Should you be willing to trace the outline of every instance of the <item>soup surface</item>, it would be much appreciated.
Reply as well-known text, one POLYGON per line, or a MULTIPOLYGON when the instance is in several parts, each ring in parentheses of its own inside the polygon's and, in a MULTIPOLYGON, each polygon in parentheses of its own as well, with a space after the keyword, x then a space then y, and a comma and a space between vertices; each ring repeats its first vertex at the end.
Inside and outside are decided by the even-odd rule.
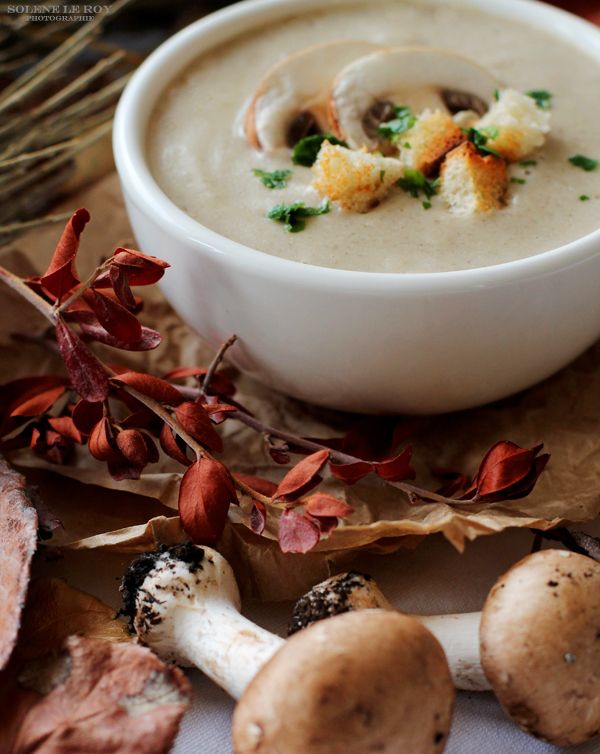
POLYGON ((588 172, 571 165, 567 158, 579 153, 600 159, 600 62, 563 41, 529 26, 478 12, 410 0, 371 0, 360 5, 351 3, 293 17, 239 37, 199 57, 161 96, 149 128, 147 147, 152 171, 164 192, 185 212, 214 231, 258 250, 300 262, 343 269, 385 272, 431 272, 486 266, 529 256, 557 247, 595 230, 600 224, 600 169, 588 172), (525 91, 543 89, 553 92, 551 133, 531 166, 512 165, 507 207, 497 212, 460 218, 449 213, 440 197, 434 197, 430 210, 401 190, 364 215, 345 212, 333 205, 331 213, 311 219, 301 233, 289 233, 265 215, 274 205, 301 200, 314 207, 322 201, 310 184, 313 177, 310 168, 292 165, 288 148, 267 156, 251 148, 243 137, 241 122, 249 101, 265 71, 285 56, 314 44, 341 39, 362 39, 385 45, 428 45, 455 50, 481 63, 506 86, 525 91), (253 173, 253 169, 293 169, 288 185, 283 190, 268 190, 253 173))

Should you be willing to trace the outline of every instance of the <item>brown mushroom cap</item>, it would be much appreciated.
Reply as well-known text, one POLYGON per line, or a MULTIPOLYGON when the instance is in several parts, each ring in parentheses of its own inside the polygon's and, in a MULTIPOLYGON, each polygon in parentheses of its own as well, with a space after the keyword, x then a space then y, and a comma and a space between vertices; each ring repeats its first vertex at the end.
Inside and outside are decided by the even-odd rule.
POLYGON ((600 734, 600 563, 581 555, 561 550, 546 550, 530 555, 515 565, 499 579, 486 600, 480 628, 481 660, 486 675, 503 707, 521 728, 537 737, 560 746, 576 745, 600 734))
POLYGON ((454 699, 454 689, 443 650, 431 633, 415 620, 391 611, 375 610, 343 614, 320 622, 293 636, 254 678, 237 706, 233 720, 233 742, 235 754, 365 754, 370 751, 385 754, 435 754, 443 751, 449 732, 454 699))

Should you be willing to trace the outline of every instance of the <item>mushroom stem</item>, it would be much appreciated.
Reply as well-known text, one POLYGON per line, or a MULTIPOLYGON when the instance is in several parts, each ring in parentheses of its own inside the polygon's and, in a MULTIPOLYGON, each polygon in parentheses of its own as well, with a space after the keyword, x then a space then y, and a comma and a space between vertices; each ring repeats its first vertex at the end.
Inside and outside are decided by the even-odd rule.
MULTIPOLYGON (((290 635, 317 621, 335 614, 364 609, 376 609, 397 610, 383 594, 371 576, 354 572, 334 576, 318 584, 298 600, 294 608, 289 630, 290 635)), ((480 662, 479 641, 480 612, 427 616, 403 613, 424 625, 438 640, 445 652, 455 687, 462 690, 477 691, 490 690, 491 686, 485 676, 480 662)))
POLYGON ((457 689, 473 691, 486 691, 492 689, 481 666, 479 644, 479 630, 481 618, 481 612, 470 613, 426 616, 418 615, 411 615, 432 632, 442 646, 446 654, 454 684, 457 689))
POLYGON ((250 682, 264 664, 280 649, 286 640, 257 626, 240 614, 241 601, 236 581, 230 566, 220 554, 209 548, 197 548, 192 545, 183 545, 140 556, 130 567, 121 586, 125 611, 140 642, 151 646, 162 658, 175 661, 182 666, 196 666, 233 697, 239 699, 250 682))
POLYGON ((202 610, 192 609, 181 611, 174 636, 183 665, 197 667, 235 699, 239 699, 251 681, 262 667, 284 644, 284 639, 261 628, 240 614, 235 608, 221 600, 217 599, 204 602, 202 610))

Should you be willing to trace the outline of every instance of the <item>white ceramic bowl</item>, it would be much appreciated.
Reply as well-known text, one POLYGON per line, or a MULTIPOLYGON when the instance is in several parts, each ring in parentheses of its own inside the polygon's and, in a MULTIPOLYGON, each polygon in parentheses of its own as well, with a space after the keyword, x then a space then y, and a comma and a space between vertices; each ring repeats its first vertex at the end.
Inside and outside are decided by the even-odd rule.
MULTIPOLYGON (((145 153, 146 124, 162 91, 175 76, 202 52, 238 34, 295 12, 323 7, 323 0, 251 0, 234 5, 191 25, 160 46, 138 69, 121 98, 114 127, 114 151, 128 212, 140 249, 168 260, 173 265, 164 278, 163 291, 181 316, 215 347, 235 332, 241 340, 230 352, 231 361, 256 378, 288 394, 329 407, 368 412, 436 413, 471 407, 510 395, 551 375, 594 342, 600 334, 600 230, 570 244, 533 257, 489 267, 453 272, 410 274, 343 271, 302 264, 271 256, 221 236, 186 215, 162 192, 149 171, 145 153)), ((600 59, 600 31, 584 21, 533 0, 443 0, 447 3, 468 7, 484 6, 489 13, 531 22, 575 43, 600 59)))

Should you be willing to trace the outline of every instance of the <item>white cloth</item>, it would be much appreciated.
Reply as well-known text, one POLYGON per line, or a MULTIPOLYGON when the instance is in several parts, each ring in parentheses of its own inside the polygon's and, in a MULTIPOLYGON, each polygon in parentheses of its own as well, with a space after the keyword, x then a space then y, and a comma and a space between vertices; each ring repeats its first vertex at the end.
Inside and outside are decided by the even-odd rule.
MULTIPOLYGON (((404 552, 389 556, 363 556, 356 564, 356 568, 373 575, 386 595, 400 608, 409 612, 434 614, 478 610, 497 577, 530 550, 532 538, 528 531, 511 531, 492 537, 483 537, 468 545, 462 556, 440 537, 431 537, 412 552, 404 552)), ((445 754, 557 754, 563 749, 541 742, 522 732, 506 717, 491 693, 473 693, 459 692, 452 731, 445 754)), ((173 754, 230 754, 230 719, 235 705, 224 693, 199 673, 190 673, 195 692, 193 705, 185 717, 173 754)), ((284 634, 290 614, 290 603, 246 605, 245 612, 252 620, 275 632, 284 634)), ((600 738, 585 745, 569 750, 575 754, 600 754, 600 738)), ((591 533, 600 534, 599 524, 582 528, 591 533)))

